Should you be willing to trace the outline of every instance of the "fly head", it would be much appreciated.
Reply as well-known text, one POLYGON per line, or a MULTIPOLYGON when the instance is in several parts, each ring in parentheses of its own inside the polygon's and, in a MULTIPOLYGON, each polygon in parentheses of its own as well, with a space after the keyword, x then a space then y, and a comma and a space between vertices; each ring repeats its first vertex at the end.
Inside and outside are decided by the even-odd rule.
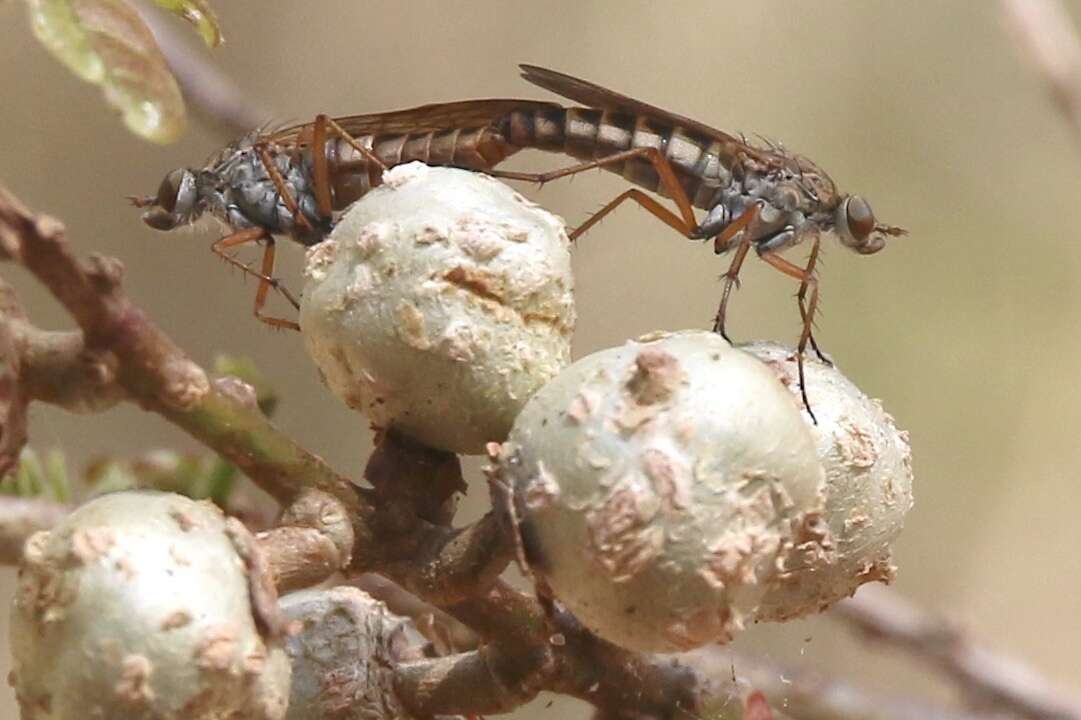
POLYGON ((156 196, 150 196, 139 198, 132 198, 132 202, 138 207, 147 208, 142 216, 142 221, 154 229, 166 231, 191 221, 196 213, 199 190, 196 174, 191 169, 177 169, 172 171, 162 180, 156 196))
POLYGON ((884 248, 888 237, 903 235, 907 233, 904 229, 879 223, 867 201, 858 195, 850 195, 845 197, 836 208, 833 223, 835 231, 843 245, 861 254, 873 254, 884 248))

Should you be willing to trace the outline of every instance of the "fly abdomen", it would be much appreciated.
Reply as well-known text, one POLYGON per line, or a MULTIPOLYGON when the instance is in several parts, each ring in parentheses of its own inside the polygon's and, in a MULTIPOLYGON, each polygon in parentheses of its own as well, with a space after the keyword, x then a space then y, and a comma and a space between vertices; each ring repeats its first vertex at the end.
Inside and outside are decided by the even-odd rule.
POLYGON ((510 144, 490 125, 472 128, 461 128, 433 133, 427 157, 412 157, 408 160, 421 160, 429 164, 450 166, 476 170, 490 169, 520 149, 510 144))
POLYGON ((606 111, 600 117, 596 134, 596 147, 594 151, 594 157, 598 159, 605 156, 632 149, 634 137, 635 119, 631 115, 606 111))
POLYGON ((675 170, 706 180, 711 179, 717 179, 717 173, 720 168, 719 160, 714 152, 711 163, 708 150, 712 143, 687 132, 684 128, 678 126, 671 129, 667 141, 664 155, 675 170))
MULTIPOLYGON (((681 128, 658 122, 647 116, 614 111, 572 107, 516 110, 507 114, 496 124, 496 130, 509 143, 515 146, 562 153, 583 161, 592 161, 635 148, 652 147, 670 162, 692 203, 699 207, 709 207, 718 184, 726 184, 727 172, 720 161, 720 153, 716 141, 704 139, 681 128)), ((601 166, 606 170, 620 175, 630 182, 651 191, 666 194, 655 168, 647 158, 635 158, 627 161, 615 162, 601 166)))
MULTIPOLYGON (((596 160, 615 153, 631 149, 633 143, 635 119, 629 114, 586 108, 551 108, 516 110, 507 114, 496 125, 497 131, 510 143, 515 146, 567 154, 584 161, 596 160)), ((613 166, 609 168, 618 173, 620 168, 613 166)))
MULTIPOLYGON (((489 169, 521 149, 508 142, 493 125, 471 128, 455 128, 424 133, 388 134, 354 138, 358 143, 367 148, 389 168, 412 161, 419 161, 431 165, 458 167, 475 170, 489 169)), ((334 210, 340 210, 366 194, 373 186, 378 174, 369 159, 345 140, 337 139, 328 143, 326 151, 331 172, 334 210)))
MULTIPOLYGON (((401 147, 399 158, 406 158, 415 159, 426 158, 430 156, 431 152, 433 133, 422 133, 407 135, 401 147)), ((382 158, 382 152, 376 153, 382 158)))
MULTIPOLYGON (((634 119, 633 128, 631 132, 631 145, 635 148, 655 148, 662 156, 666 155, 671 128, 657 125, 649 118, 645 116, 639 116, 634 119)), ((661 188, 661 182, 656 170, 653 165, 648 159, 641 157, 626 162, 619 173, 627 180, 650 191, 659 192, 661 188)))
POLYGON ((590 160, 597 159, 598 144, 597 139, 600 129, 600 120, 603 113, 598 110, 575 108, 568 108, 565 113, 564 142, 563 152, 582 160, 590 160))
POLYGON ((552 107, 539 109, 515 110, 502 117, 496 125, 496 130, 508 143, 521 148, 531 148, 554 152, 563 152, 566 140, 565 131, 567 111, 562 108, 552 107))

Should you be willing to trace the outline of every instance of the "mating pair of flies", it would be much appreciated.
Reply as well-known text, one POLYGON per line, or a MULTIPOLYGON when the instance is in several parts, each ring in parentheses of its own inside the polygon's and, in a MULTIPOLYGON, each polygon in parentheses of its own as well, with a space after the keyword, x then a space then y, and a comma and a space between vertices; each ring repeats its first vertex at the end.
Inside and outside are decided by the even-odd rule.
POLYGON ((485 99, 427 105, 406 110, 333 119, 320 115, 314 122, 271 132, 256 131, 220 153, 203 169, 177 169, 165 176, 156 196, 133 199, 147 224, 162 231, 185 225, 210 212, 234 231, 212 244, 213 252, 259 280, 254 311, 257 318, 273 326, 299 328, 293 321, 263 315, 263 306, 272 287, 298 308, 297 300, 273 277, 275 235, 285 235, 308 247, 322 241, 332 228, 333 216, 377 185, 386 168, 412 161, 470 169, 502 178, 543 183, 595 168, 616 172, 635 185, 672 200, 675 212, 638 188, 627 189, 569 234, 574 241, 624 201, 633 201, 688 239, 713 240, 715 254, 733 253, 712 329, 724 336, 727 305, 745 259, 752 247, 763 261, 799 282, 797 298, 802 321, 797 357, 802 398, 813 419, 804 382, 803 354, 809 345, 825 361, 811 333, 818 300, 817 263, 821 233, 832 231, 844 246, 864 255, 882 250, 888 238, 906 231, 877 222, 868 203, 861 196, 841 194, 827 174, 806 158, 771 142, 760 145, 569 75, 534 66, 521 65, 524 79, 582 105, 578 107, 522 99, 485 99), (581 163, 548 173, 509 172, 495 169, 504 159, 526 148, 569 154, 581 163), (252 242, 265 247, 259 271, 234 258, 230 250, 252 242), (782 258, 781 252, 806 240, 812 243, 806 266, 782 258), (695 207, 706 212, 699 222, 695 207))

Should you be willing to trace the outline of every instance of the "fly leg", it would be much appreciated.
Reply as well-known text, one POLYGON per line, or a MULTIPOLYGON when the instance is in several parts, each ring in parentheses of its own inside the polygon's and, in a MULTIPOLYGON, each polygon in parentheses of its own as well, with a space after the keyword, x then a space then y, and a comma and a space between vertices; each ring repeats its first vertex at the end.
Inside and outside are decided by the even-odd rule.
POLYGON ((211 249, 216 254, 245 273, 257 278, 259 282, 254 303, 254 314, 257 319, 274 327, 281 327, 299 330, 299 325, 292 321, 264 315, 262 311, 271 288, 277 291, 299 311, 299 304, 293 295, 276 278, 272 277, 275 253, 275 244, 271 235, 262 228, 247 228, 222 238, 212 244, 211 249), (257 272, 226 251, 230 248, 259 241, 266 241, 261 266, 261 272, 257 272))
MULTIPOLYGON (((805 280, 801 282, 797 297, 802 320, 805 327, 809 326, 808 331, 809 342, 819 359, 827 365, 832 366, 832 361, 825 357, 814 338, 813 333, 814 311, 808 312, 805 299, 809 288, 809 283, 805 280)), ((809 276, 815 276, 815 269, 820 248, 820 239, 816 234, 804 273, 809 276)), ((817 287, 814 298, 817 305, 817 287)))
POLYGON ((804 353, 811 339, 813 318, 817 308, 818 298, 818 280, 811 265, 807 268, 801 267, 772 252, 760 253, 761 258, 780 272, 800 281, 801 285, 800 297, 803 320, 803 325, 797 349, 798 376, 802 400, 813 422, 817 425, 817 420, 810 405, 806 390, 804 366, 804 353), (804 309, 803 299, 809 291, 809 298, 804 309))
POLYGON ((327 143, 329 135, 338 137, 359 152, 368 162, 369 183, 373 187, 382 184, 382 175, 388 169, 386 164, 370 149, 364 146, 345 130, 333 119, 324 114, 319 114, 313 125, 312 136, 313 188, 320 214, 325 219, 330 220, 333 210, 333 202, 331 192, 331 174, 327 154, 327 143))
POLYGON ((265 323, 274 327, 285 328, 299 331, 300 327, 297 322, 285 319, 263 315, 262 311, 270 288, 273 287, 280 292, 299 311, 299 304, 289 291, 271 276, 274 267, 275 251, 275 241, 268 236, 264 251, 261 268, 263 277, 257 289, 253 311, 256 318, 265 323))
POLYGON ((627 190, 608 203, 569 234, 569 238, 574 241, 626 200, 632 200, 663 222, 688 238, 696 239, 698 224, 690 201, 671 164, 655 147, 640 147, 615 153, 596 160, 545 173, 527 173, 493 170, 485 170, 487 174, 497 177, 538 183, 542 185, 553 180, 569 176, 592 169, 633 159, 643 159, 651 163, 658 174, 663 190, 676 204, 679 211, 678 215, 638 189, 627 190))
POLYGON ((733 259, 728 270, 722 277, 724 284, 722 295, 714 321, 713 331, 719 334, 727 341, 732 342, 725 331, 726 312, 728 303, 733 287, 739 287, 739 273, 745 258, 752 244, 750 234, 742 232, 758 218, 760 208, 759 204, 754 204, 729 224, 715 240, 715 252, 720 253, 726 251, 730 246, 733 240, 739 237, 733 259))
POLYGON ((222 259, 240 270, 245 274, 252 276, 261 282, 266 281, 273 285, 277 282, 252 269, 249 264, 243 263, 232 254, 225 251, 249 243, 257 243, 267 236, 266 231, 261 228, 248 228, 237 231, 214 242, 211 246, 211 250, 222 259))

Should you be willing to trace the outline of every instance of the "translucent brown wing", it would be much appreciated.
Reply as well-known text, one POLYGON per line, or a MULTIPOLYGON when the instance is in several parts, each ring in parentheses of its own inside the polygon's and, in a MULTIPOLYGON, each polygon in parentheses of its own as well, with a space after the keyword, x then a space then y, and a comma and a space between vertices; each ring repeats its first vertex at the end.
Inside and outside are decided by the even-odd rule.
POLYGON ((747 144, 725 132, 681 115, 665 110, 582 79, 549 69, 521 63, 522 77, 529 82, 589 107, 616 111, 634 115, 643 115, 666 125, 679 126, 685 129, 720 141, 730 148, 732 153, 741 150, 754 157, 762 156, 762 151, 747 144))
MULTIPOLYGON (((508 113, 517 110, 560 109, 559 104, 521 99, 480 99, 454 102, 430 104, 402 110, 335 118, 336 122, 347 132, 356 137, 383 134, 425 133, 458 128, 464 129, 481 127, 495 122, 508 113)), ((266 137, 273 142, 306 144, 311 141, 313 122, 282 129, 266 137)))

